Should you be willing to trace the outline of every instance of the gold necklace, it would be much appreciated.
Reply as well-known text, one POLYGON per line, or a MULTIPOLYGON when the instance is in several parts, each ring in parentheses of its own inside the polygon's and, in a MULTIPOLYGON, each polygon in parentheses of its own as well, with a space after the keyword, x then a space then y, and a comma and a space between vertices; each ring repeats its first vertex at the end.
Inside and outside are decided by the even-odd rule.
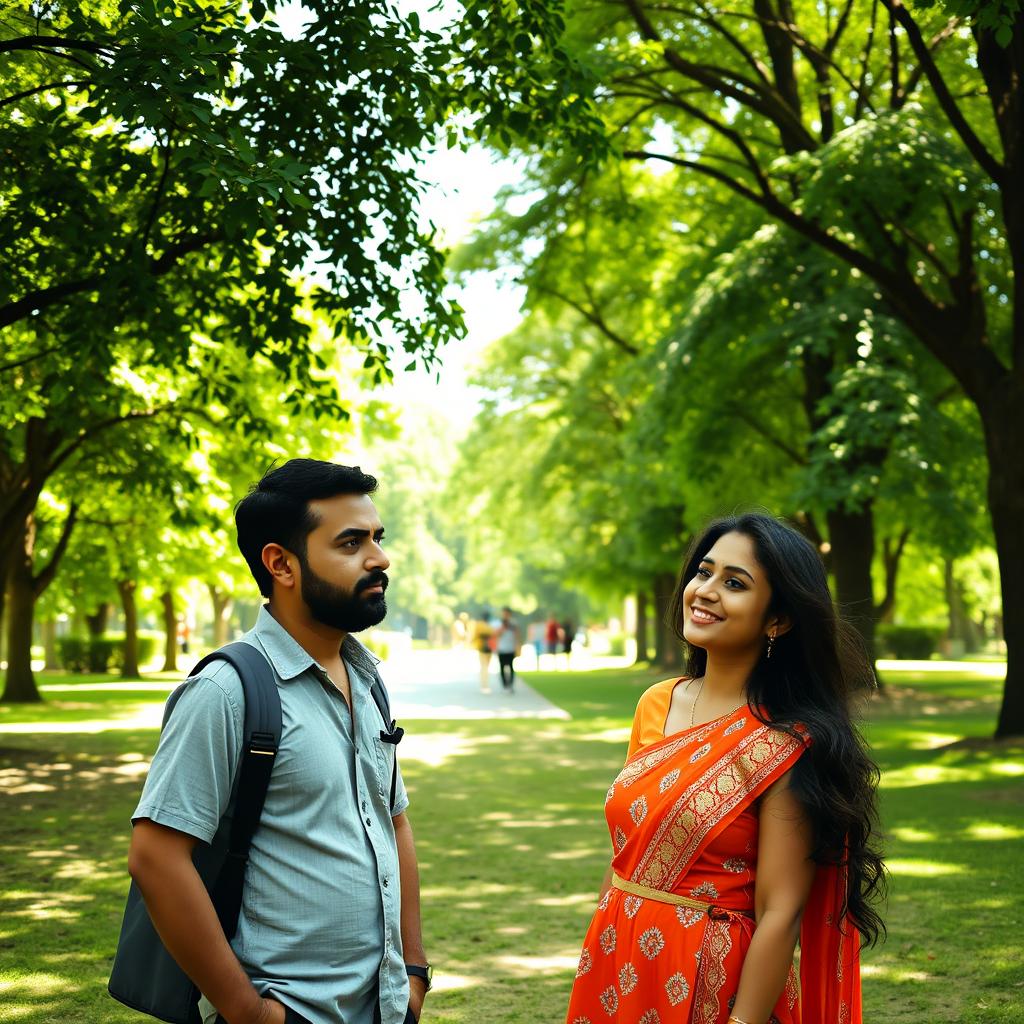
MULTIPOLYGON (((689 729, 694 728, 694 721, 696 702, 699 698, 702 692, 703 686, 705 681, 705 677, 701 677, 698 689, 692 701, 689 722, 689 729)), ((744 706, 748 702, 744 700, 731 711, 711 721, 718 721, 719 719, 727 717, 744 706)), ((687 687, 692 684, 693 680, 691 680, 687 687)), ((701 723, 705 725, 710 723, 701 723)))
POLYGON ((697 692, 695 695, 691 704, 691 709, 689 721, 689 727, 691 730, 694 726, 694 718, 696 703, 702 691, 704 683, 704 677, 701 677, 697 692))

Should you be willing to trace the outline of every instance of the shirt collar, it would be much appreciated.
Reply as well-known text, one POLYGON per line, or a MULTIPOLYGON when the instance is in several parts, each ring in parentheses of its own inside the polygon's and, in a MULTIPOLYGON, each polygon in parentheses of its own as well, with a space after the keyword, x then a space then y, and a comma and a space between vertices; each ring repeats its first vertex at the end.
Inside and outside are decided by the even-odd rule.
POLYGON ((260 609, 253 632, 281 680, 287 681, 295 678, 312 667, 320 667, 316 661, 270 613, 268 606, 264 605, 260 609))
MULTIPOLYGON (((322 673, 326 672, 323 668, 270 613, 268 606, 264 605, 260 609, 253 632, 281 680, 287 681, 295 678, 312 667, 316 668, 322 673)), ((352 636, 348 634, 342 644, 341 651, 343 658, 359 672, 366 672, 372 679, 376 674, 377 658, 352 636)))

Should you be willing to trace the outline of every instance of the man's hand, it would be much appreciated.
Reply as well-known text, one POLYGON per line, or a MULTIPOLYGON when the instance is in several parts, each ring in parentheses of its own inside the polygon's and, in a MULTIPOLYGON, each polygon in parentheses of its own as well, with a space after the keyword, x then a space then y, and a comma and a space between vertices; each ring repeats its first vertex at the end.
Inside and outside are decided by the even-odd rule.
POLYGON ((253 1012, 243 1018, 233 1019, 228 1024, 285 1024, 286 1012, 284 1005, 272 998, 260 997, 254 1008, 253 1012))
POLYGON ((410 1000, 409 1005, 412 1012, 418 1022, 420 1019, 423 1005, 427 989, 425 980, 417 976, 410 976, 409 981, 410 1000))
POLYGON ((286 1010, 283 1004, 273 999, 265 998, 261 1000, 267 1013, 262 1017, 259 1024, 285 1024, 286 1016, 286 1010))

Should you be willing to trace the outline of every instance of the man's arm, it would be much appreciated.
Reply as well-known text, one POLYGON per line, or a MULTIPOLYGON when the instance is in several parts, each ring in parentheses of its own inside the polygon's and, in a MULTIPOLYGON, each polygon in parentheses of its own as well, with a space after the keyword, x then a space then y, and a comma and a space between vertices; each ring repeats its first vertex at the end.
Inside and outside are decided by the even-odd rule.
MULTIPOLYGON (((423 945, 421 928, 419 871, 412 828, 406 814, 403 812, 393 818, 399 864, 401 891, 401 915, 400 926, 405 963, 425 966, 428 961, 423 945)), ((426 981, 413 975, 410 980, 410 1007, 415 1017, 419 1020, 426 991, 426 981)))
POLYGON ((230 1024, 284 1024, 285 1008, 274 1000, 261 997, 238 962, 226 938, 208 893, 192 861, 192 851, 197 840, 188 834, 160 825, 148 819, 139 819, 134 826, 128 858, 128 870, 141 891, 149 914, 162 941, 177 963, 230 1024))

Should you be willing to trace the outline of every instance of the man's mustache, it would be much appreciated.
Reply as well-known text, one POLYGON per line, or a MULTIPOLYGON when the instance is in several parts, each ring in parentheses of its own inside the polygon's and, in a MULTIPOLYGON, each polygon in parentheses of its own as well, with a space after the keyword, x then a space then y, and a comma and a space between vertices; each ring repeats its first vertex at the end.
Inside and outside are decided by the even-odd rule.
POLYGON ((389 580, 385 572, 381 570, 373 573, 361 580, 356 584, 355 593, 358 594, 374 586, 381 586, 385 592, 389 584, 389 580))

